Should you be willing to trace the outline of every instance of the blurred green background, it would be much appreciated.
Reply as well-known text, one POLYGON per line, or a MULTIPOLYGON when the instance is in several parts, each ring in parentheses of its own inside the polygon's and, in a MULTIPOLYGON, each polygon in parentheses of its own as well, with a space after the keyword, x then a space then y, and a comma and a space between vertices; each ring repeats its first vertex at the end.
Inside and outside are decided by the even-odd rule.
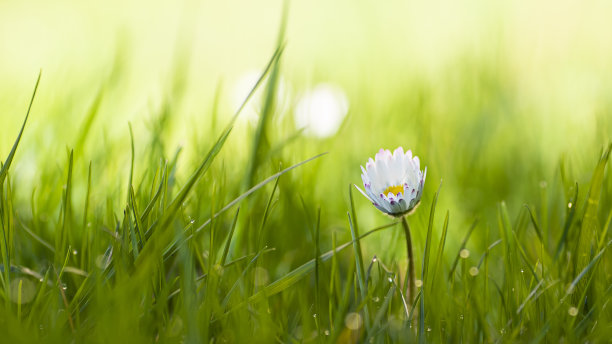
MULTIPOLYGON (((469 222, 504 199, 513 210, 525 203, 538 203, 543 181, 552 182, 563 159, 569 160, 573 168, 567 182, 587 180, 601 147, 610 139, 612 100, 612 24, 608 19, 612 4, 606 1, 583 3, 568 1, 503 2, 401 1, 293 1, 288 6, 284 53, 281 64, 281 103, 274 115, 281 119, 268 128, 274 144, 282 142, 297 131, 292 118, 301 95, 321 83, 331 84, 346 95, 348 112, 336 135, 325 138, 303 136, 287 144, 278 154, 293 162, 326 150, 331 153, 316 164, 316 171, 297 193, 312 195, 332 218, 342 222, 348 183, 360 183, 360 166, 381 147, 413 149, 428 168, 425 203, 444 178, 442 205, 460 223, 469 222)), ((235 112, 237 99, 244 97, 276 47, 283 9, 282 1, 175 2, 171 1, 135 2, 0 1, 0 151, 8 152, 21 121, 38 70, 42 67, 43 79, 28 128, 16 160, 14 176, 29 193, 43 166, 63 165, 65 148, 74 148, 97 96, 101 95, 98 113, 88 133, 87 146, 77 148, 77 165, 83 172, 91 158, 105 184, 121 190, 117 175, 128 172, 129 146, 128 120, 133 124, 137 151, 146 151, 146 137, 158 129, 164 138, 163 153, 170 156, 181 145, 183 154, 197 161, 198 149, 192 144, 206 145, 235 112), (168 107, 172 113, 159 129, 153 124, 168 107), (212 110, 218 96, 218 111, 212 110)), ((245 166, 255 122, 244 114, 222 155, 227 166, 245 166)), ((365 201, 357 203, 367 223, 385 221, 365 201)), ((257 118, 257 101, 246 110, 257 118)), ((228 179, 243 177, 229 174, 228 179)))
MULTIPOLYGON (((198 165, 256 81, 280 41, 285 44, 276 81, 275 95, 252 179, 249 173, 259 117, 265 105, 265 84, 244 109, 218 159, 190 197, 183 223, 193 218, 197 226, 239 194, 278 170, 325 151, 329 154, 282 177, 263 241, 276 250, 267 264, 266 281, 273 281, 313 255, 312 223, 317 207, 321 209, 321 250, 330 250, 333 232, 341 243, 350 239, 347 217, 349 184, 361 184, 360 167, 381 148, 410 148, 428 169, 422 207, 410 218, 418 258, 422 254, 432 197, 443 179, 434 232, 437 240, 446 210, 450 215, 447 261, 454 256, 471 222, 480 219, 468 247, 481 253, 497 236, 498 206, 504 200, 512 218, 525 219, 523 204, 532 205, 553 243, 560 237, 566 208, 577 182, 583 198, 603 147, 612 139, 612 3, 608 1, 464 1, 204 1, 0 1, 0 7, 0 153, 7 156, 21 124, 38 71, 42 68, 42 79, 27 127, 10 172, 18 217, 47 236, 53 238, 66 179, 67 151, 74 149, 74 217, 82 218, 89 161, 92 165, 91 214, 93 226, 112 228, 109 213, 121 219, 129 177, 131 152, 129 122, 133 128, 135 149, 134 184, 138 198, 147 193, 161 160, 172 161, 180 146, 175 180, 179 188, 198 165)), ((273 185, 269 185, 243 205, 234 257, 253 252, 253 228, 258 228, 273 185)), ((406 266, 399 228, 369 237, 362 243, 366 260, 374 256, 406 266)), ((391 222, 355 192, 360 225, 368 229, 391 222)), ((41 248, 30 247, 22 237, 20 263, 42 271, 41 248)), ((612 183, 608 175, 604 180, 599 218, 602 223, 612 202, 612 183)))

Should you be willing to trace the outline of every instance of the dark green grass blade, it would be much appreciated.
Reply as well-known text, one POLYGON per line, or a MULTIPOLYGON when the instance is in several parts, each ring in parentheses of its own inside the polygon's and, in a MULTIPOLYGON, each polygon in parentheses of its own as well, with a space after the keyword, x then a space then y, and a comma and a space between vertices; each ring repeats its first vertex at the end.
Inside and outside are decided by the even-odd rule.
POLYGON ((351 213, 347 212, 353 245, 356 265, 356 270, 362 301, 364 304, 364 314, 366 329, 370 330, 370 317, 367 299, 367 282, 364 277, 364 269, 362 253, 359 237, 359 233, 357 217, 354 204, 354 200, 352 192, 352 186, 350 183, 348 187, 349 191, 349 198, 351 210, 351 213))
POLYGON ((274 197, 280 180, 280 176, 276 180, 274 184, 273 189, 271 193, 265 208, 264 213, 257 236, 256 241, 256 249, 258 250, 261 248, 264 234, 263 232, 270 213, 273 206, 274 197))
POLYGON ((570 284, 567 289, 566 292, 567 295, 570 295, 574 290, 578 284, 582 279, 595 265, 601 258, 605 252, 608 246, 612 245, 612 240, 608 242, 608 243, 589 263, 574 279, 570 284))
POLYGON ((605 240, 607 237, 607 233, 612 222, 612 208, 609 213, 608 217, 603 227, 603 232, 601 233, 597 247, 599 251, 600 250, 604 247, 605 240))
POLYGON ((436 206, 438 198, 442 185, 442 181, 441 181, 432 201, 429 219, 424 252, 423 257, 421 275, 422 285, 421 290, 419 318, 418 334, 417 334, 419 343, 424 343, 425 339, 425 302, 426 292, 425 294, 428 276, 427 276, 429 264, 431 241, 432 232, 436 206))
POLYGON ((524 204, 524 207, 528 210, 530 217, 531 221, 533 225, 537 235, 541 243, 545 244, 540 227, 536 218, 535 217, 533 212, 531 208, 526 204, 524 204))
POLYGON ((570 228, 577 208, 578 190, 578 183, 575 186, 575 192, 574 196, 570 201, 572 206, 569 210, 564 226, 563 232, 561 237, 556 247, 554 259, 552 259, 556 262, 563 248, 566 244, 567 239, 570 228))
POLYGON ((597 236, 597 215, 604 177, 605 168, 607 164, 612 147, 611 143, 602 155, 593 173, 586 203, 586 207, 582 221, 582 229, 581 231, 585 237, 584 241, 588 242, 593 237, 597 236))
POLYGON ((222 266, 225 264, 229 251, 234 233, 238 219, 239 211, 240 213, 240 208, 238 208, 235 215, 227 238, 226 241, 222 255, 218 263, 222 266))
POLYGON ((150 213, 154 208, 163 192, 164 188, 165 183, 166 185, 167 175, 167 164, 165 164, 163 168, 163 172, 161 178, 159 182, 159 187, 158 187, 156 192, 150 201, 147 205, 141 216, 141 222, 145 222, 148 217, 150 213))
POLYGON ((384 300, 377 313, 374 319, 373 326, 368 337, 364 343, 370 343, 374 335, 378 333, 381 329, 382 323, 383 318, 388 310, 388 306, 392 299, 395 292, 396 288, 395 284, 392 284, 385 296, 384 300))
POLYGON ((540 283, 540 279, 533 268, 532 269, 532 264, 526 254, 514 230, 511 229, 510 232, 512 233, 514 240, 515 245, 519 252, 521 256, 521 257, 529 269, 534 278, 540 283))
POLYGON ((422 270, 422 274, 421 278, 424 286, 428 276, 429 262, 430 253, 431 247, 431 241, 434 219, 436 206, 442 185, 442 181, 441 181, 438 189, 434 196, 430 210, 426 240, 425 247, 423 255, 422 270))

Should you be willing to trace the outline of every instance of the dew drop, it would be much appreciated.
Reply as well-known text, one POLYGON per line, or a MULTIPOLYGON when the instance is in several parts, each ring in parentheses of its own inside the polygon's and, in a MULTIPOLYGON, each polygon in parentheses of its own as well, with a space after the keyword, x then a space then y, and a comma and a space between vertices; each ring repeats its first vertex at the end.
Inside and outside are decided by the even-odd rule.
POLYGON ((429 326, 427 329, 427 332, 431 332, 432 330, 429 326))
POLYGON ((568 204, 568 208, 572 208, 573 205, 570 201, 568 204))
POLYGON ((575 307, 570 307, 568 310, 569 315, 573 317, 575 317, 578 313, 578 309, 575 307))
POLYGON ((357 330, 362 326, 363 322, 360 314, 359 313, 351 312, 345 317, 345 326, 350 329, 353 330, 357 330))
POLYGON ((372 301, 376 303, 380 301, 380 298, 378 296, 375 296, 375 298, 374 296, 372 300, 374 300, 372 301))
POLYGON ((467 249, 462 249, 460 252, 460 257, 464 259, 467 259, 470 255, 470 251, 467 249))
POLYGON ((78 252, 76 249, 72 251, 73 256, 74 255, 77 255, 78 253, 78 252))
POLYGON ((330 335, 330 331, 329 330, 325 330, 324 333, 327 337, 328 336, 330 335))
POLYGON ((317 313, 313 314, 313 318, 317 319, 315 318, 317 318, 317 314, 315 314, 317 313))
POLYGON ((477 276, 479 274, 479 270, 476 266, 472 266, 469 270, 469 274, 472 276, 477 276))
POLYGON ((418 288, 422 287, 423 283, 422 280, 418 279, 416 280, 415 281, 415 286, 418 288))

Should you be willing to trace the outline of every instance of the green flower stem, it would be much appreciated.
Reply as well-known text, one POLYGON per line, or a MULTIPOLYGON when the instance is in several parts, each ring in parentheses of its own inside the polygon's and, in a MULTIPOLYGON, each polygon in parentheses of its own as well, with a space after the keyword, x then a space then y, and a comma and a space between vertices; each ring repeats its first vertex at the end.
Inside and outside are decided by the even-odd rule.
POLYGON ((407 249, 408 261, 408 268, 406 277, 407 281, 406 290, 406 298, 409 305, 412 305, 414 299, 415 277, 414 264, 412 244, 409 226, 405 216, 402 219, 402 223, 405 235, 407 249))

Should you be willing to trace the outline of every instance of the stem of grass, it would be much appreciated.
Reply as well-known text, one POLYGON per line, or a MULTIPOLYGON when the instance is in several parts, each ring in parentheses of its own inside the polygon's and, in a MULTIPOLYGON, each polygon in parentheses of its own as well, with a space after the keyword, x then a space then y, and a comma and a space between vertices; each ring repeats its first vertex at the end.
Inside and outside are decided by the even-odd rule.
POLYGON ((413 253, 411 236, 409 226, 406 217, 402 217, 402 224, 404 231, 406 242, 408 261, 408 265, 406 277, 407 282, 406 285, 406 292, 408 304, 412 304, 414 300, 415 275, 413 253))

